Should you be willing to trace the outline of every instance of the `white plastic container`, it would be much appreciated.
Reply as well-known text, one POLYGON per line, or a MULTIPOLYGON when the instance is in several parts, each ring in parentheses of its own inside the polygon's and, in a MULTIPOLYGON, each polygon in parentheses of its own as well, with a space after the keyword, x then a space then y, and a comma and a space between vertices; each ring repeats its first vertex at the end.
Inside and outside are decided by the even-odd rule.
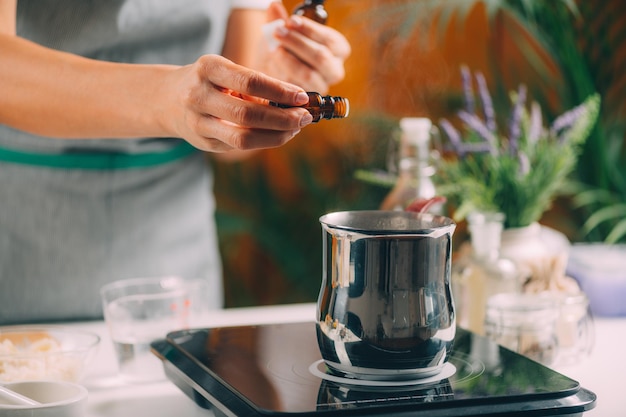
POLYGON ((85 412, 88 393, 87 389, 80 385, 74 383, 61 381, 23 381, 7 384, 4 386, 20 395, 35 401, 40 404, 32 405, 21 405, 13 401, 7 396, 0 397, 0 416, 5 417, 83 417, 85 412))
POLYGON ((575 244, 571 247, 567 270, 568 275, 576 279, 589 299, 590 307, 593 314, 599 316, 626 316, 626 267, 626 245, 611 245, 596 243, 598 244, 575 244))

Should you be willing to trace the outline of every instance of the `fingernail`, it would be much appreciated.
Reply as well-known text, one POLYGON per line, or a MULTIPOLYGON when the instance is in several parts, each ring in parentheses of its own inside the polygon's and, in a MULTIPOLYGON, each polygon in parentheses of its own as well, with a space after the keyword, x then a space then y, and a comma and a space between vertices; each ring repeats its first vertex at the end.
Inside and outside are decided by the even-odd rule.
POLYGON ((285 26, 281 26, 276 28, 275 33, 278 37, 286 37, 289 32, 289 31, 285 26))
POLYGON ((300 122, 300 127, 304 127, 312 123, 313 119, 312 115, 311 114, 307 112, 301 119, 300 122))
POLYGON ((293 15, 289 17, 289 20, 294 27, 298 27, 303 25, 303 23, 302 18, 296 15, 293 15))
POLYGON ((295 99, 297 103, 306 104, 309 102, 309 97, 307 93, 305 92, 300 92, 296 95, 295 99))

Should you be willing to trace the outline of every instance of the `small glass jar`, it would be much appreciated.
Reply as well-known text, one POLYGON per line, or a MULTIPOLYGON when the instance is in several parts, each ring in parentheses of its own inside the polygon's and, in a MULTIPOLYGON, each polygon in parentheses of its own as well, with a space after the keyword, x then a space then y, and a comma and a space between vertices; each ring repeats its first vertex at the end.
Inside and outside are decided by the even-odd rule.
POLYGON ((533 359, 545 365, 550 365, 555 361, 559 348, 559 340, 557 332, 557 326, 560 310, 560 303, 558 299, 546 295, 536 294, 507 293, 495 295, 488 299, 485 320, 485 335, 502 346, 533 359))
POLYGON ((575 294, 562 294, 560 298, 560 314, 557 326, 557 332, 559 340, 559 352, 558 365, 568 365, 576 363, 590 354, 595 340, 595 336, 593 318, 589 306, 589 302, 587 296, 582 292, 575 294))

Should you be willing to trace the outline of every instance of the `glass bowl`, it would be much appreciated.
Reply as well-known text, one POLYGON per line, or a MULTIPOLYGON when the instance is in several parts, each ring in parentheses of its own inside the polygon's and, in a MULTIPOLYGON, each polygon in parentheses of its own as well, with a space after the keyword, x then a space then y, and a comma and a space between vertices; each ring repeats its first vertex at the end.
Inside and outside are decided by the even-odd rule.
POLYGON ((76 329, 53 326, 9 326, 0 328, 0 383, 43 380, 77 382, 81 380, 89 364, 95 355, 101 338, 97 334, 76 329))

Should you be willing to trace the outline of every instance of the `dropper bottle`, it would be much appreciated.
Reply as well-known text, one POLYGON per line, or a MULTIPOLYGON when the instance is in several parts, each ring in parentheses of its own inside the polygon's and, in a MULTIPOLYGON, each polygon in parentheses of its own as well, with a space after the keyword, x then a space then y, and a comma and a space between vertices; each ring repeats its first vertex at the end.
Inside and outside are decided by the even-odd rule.
POLYGON ((335 96, 323 96, 316 92, 306 92, 309 97, 309 102, 301 106, 290 106, 274 102, 270 102, 270 105, 281 108, 302 107, 309 111, 313 117, 313 122, 315 123, 323 119, 343 118, 348 117, 350 108, 348 99, 343 97, 335 96))
POLYGON ((326 24, 328 18, 328 14, 324 7, 324 0, 304 0, 304 2, 299 5, 293 10, 293 14, 303 16, 311 19, 317 22, 322 24, 326 24))

